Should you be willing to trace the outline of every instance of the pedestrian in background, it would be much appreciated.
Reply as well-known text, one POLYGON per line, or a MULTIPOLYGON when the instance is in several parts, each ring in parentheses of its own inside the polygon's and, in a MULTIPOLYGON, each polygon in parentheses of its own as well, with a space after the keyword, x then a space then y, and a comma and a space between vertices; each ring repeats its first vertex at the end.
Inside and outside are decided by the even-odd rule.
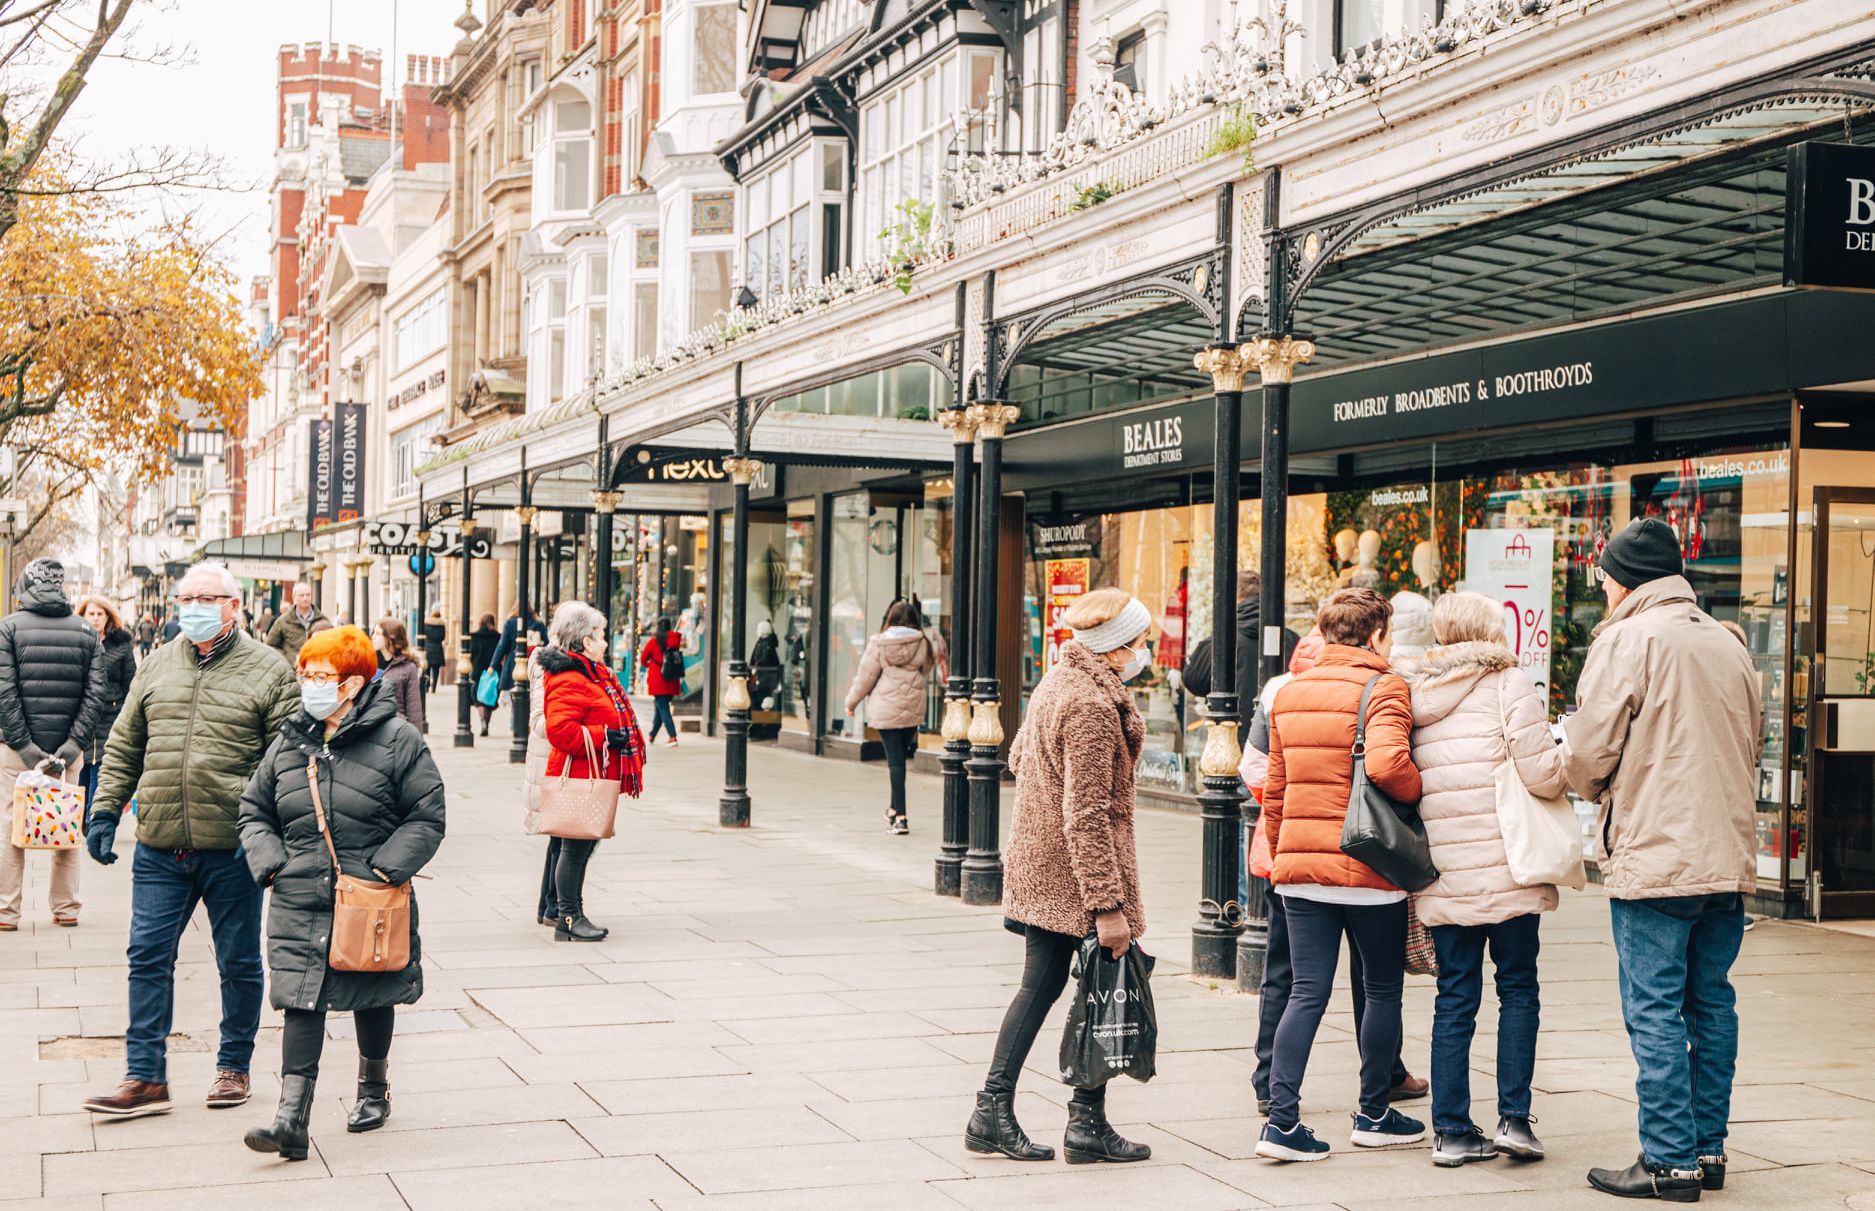
MULTIPOLYGON (((1122 589, 1106 588, 1084 594, 1063 616, 1073 635, 1035 689, 1008 757, 1016 778, 1016 814, 1005 859, 1007 925, 1025 936, 1025 962, 1020 984, 1001 1024, 990 1068, 964 1136, 967 1149, 1028 1161, 1052 1160, 1053 1148, 1030 1141, 1012 1110, 1017 1079, 1047 1014, 1067 984, 1072 958, 1090 931, 1118 959, 1146 929, 1134 834, 1135 768, 1147 730, 1126 682, 1148 671, 1152 658, 1147 642, 1154 621, 1147 607, 1122 589)), ((1107 1121, 1104 1086, 1072 1092, 1063 1149, 1068 1163, 1141 1161, 1151 1156, 1151 1148, 1121 1137, 1107 1121)))
POLYGON ((1415 1142, 1424 1137, 1424 1125, 1391 1108, 1390 1080, 1400 1052, 1406 928, 1406 893, 1339 848, 1352 787, 1352 754, 1365 692, 1365 771, 1372 784, 1399 805, 1413 806, 1421 796, 1420 776, 1410 757, 1411 705, 1405 682, 1389 671, 1391 606, 1372 588, 1345 588, 1331 595, 1317 618, 1325 643, 1317 664, 1277 691, 1270 714, 1270 747, 1263 810, 1273 862, 1274 890, 1283 897, 1293 975, 1291 993, 1273 1038, 1269 1112, 1255 1154, 1288 1162, 1324 1160, 1331 1149, 1300 1120, 1300 1090, 1315 1036, 1332 987, 1343 932, 1349 933, 1362 961, 1366 1007, 1358 1038, 1361 1061, 1359 1109, 1353 1117, 1352 1144, 1369 1148, 1415 1142))
POLYGON ((440 609, 433 609, 422 627, 425 681, 426 692, 434 692, 439 686, 446 662, 445 647, 447 628, 440 609))
MULTIPOLYGON (((35 559, 26 566, 14 587, 17 609, 0 620, 0 739, 0 805, 7 813, 8 834, 0 840, 0 931, 16 931, 20 915, 26 850, 11 844, 11 816, 16 779, 30 769, 76 784, 105 704, 105 657, 96 632, 75 616, 66 594, 64 565, 56 559, 35 559)), ((49 900, 54 924, 76 927, 80 908, 78 850, 53 850, 49 900)))
POLYGON ((1497 769, 1507 759, 1531 796, 1559 797, 1565 789, 1562 751, 1549 732, 1546 702, 1507 646, 1502 603, 1478 593, 1447 592, 1431 607, 1430 636, 1436 645, 1401 670, 1411 690, 1414 721, 1413 758, 1424 783, 1420 811, 1439 878, 1412 898, 1420 920, 1428 927, 1438 958, 1438 987, 1432 1034, 1433 1164, 1450 1167, 1506 1154, 1525 1160, 1541 1160, 1545 1150, 1531 1128, 1531 1092, 1540 1016, 1538 965, 1540 914, 1556 909, 1560 897, 1554 884, 1520 885, 1513 876, 1498 815, 1497 769), (1471 1049, 1482 992, 1486 948, 1492 957, 1499 1008, 1495 1068, 1498 1090, 1496 1130, 1488 1137, 1471 1119, 1471 1049))
POLYGON ((327 956, 334 927, 334 864, 347 877, 393 885, 408 884, 436 855, 445 831, 445 789, 425 740, 395 706, 396 689, 388 678, 372 679, 377 664, 370 639, 357 628, 337 628, 314 636, 302 645, 297 664, 302 707, 285 721, 240 800, 241 844, 254 884, 272 889, 267 929, 271 1004, 284 1012, 280 1101, 273 1126, 248 1130, 244 1143, 252 1150, 301 1161, 309 1154, 309 1121, 329 1011, 351 1012, 360 1056, 355 1101, 347 1120, 348 1133, 377 1130, 390 1116, 388 1057, 395 1025, 395 1005, 416 1003, 423 991, 418 911, 414 893, 410 902, 409 964, 398 970, 355 972, 333 969, 327 956))
POLYGON ((1728 975, 1740 949, 1745 923, 1743 894, 1757 889, 1754 824, 1760 730, 1760 686, 1747 649, 1697 606, 1674 529, 1652 517, 1637 520, 1607 542, 1596 569, 1611 611, 1596 629, 1578 684, 1579 708, 1565 723, 1565 768, 1574 791, 1599 805, 1600 866, 1618 958, 1623 1014, 1635 1059, 1641 1158, 1624 1169, 1591 1169, 1590 1185, 1617 1196, 1692 1201, 1724 1184, 1730 1100, 1738 1046, 1736 995, 1728 975))
MULTIPOLYGON (((530 720, 523 776, 524 831, 529 835, 543 835, 539 806, 542 784, 552 747, 546 736, 544 669, 550 655, 563 655, 552 641, 553 630, 551 616, 549 622, 550 643, 536 651, 536 658, 529 663, 530 692, 529 701, 530 720)), ((557 868, 562 846, 562 838, 547 836, 540 893, 537 900, 537 924, 558 928, 560 923, 557 888, 557 868)))
POLYGON ((647 740, 656 742, 661 728, 667 730, 666 746, 675 747, 678 743, 678 734, 671 708, 672 700, 683 693, 683 642, 681 634, 674 629, 671 620, 667 617, 659 619, 655 632, 640 651, 639 664, 645 671, 646 687, 654 702, 654 721, 647 740))
POLYGON ((172 607, 168 613, 159 631, 160 643, 165 645, 175 641, 181 632, 180 620, 177 611, 172 607))
POLYGON ((105 743, 120 712, 137 669, 133 639, 114 608, 100 597, 88 596, 79 603, 79 615, 100 637, 103 678, 103 694, 98 719, 85 748, 82 780, 86 793, 87 819, 94 796, 105 743))
MULTIPOLYGON (((502 638, 493 613, 484 613, 470 637, 471 675, 472 693, 479 693, 482 674, 494 666, 495 654, 502 638)), ((485 737, 489 735, 489 728, 494 707, 482 702, 477 698, 474 703, 481 717, 480 734, 485 737)))
POLYGON ((425 726, 425 706, 421 671, 412 655, 405 626, 401 621, 387 617, 379 621, 370 637, 380 661, 377 678, 385 682, 398 715, 422 733, 425 726))
POLYGON ((844 702, 850 732, 859 703, 867 702, 867 724, 880 734, 888 769, 890 799, 885 814, 887 831, 897 835, 907 835, 906 773, 926 711, 928 678, 938 664, 938 650, 924 629, 917 605, 901 599, 888 608, 884 628, 869 639, 844 702))
POLYGON ((139 653, 139 658, 147 658, 153 650, 157 636, 157 627, 152 617, 146 613, 138 623, 136 636, 139 653))
POLYGON ((313 605, 313 592, 309 583, 301 582, 294 585, 291 594, 292 605, 274 620, 265 637, 266 644, 281 654, 290 666, 296 665, 299 648, 312 633, 316 623, 330 621, 313 605))
POLYGON ((526 656, 529 636, 533 636, 538 644, 545 644, 548 640, 545 625, 530 606, 525 608, 518 602, 510 611, 508 618, 503 622, 498 643, 492 657, 492 666, 497 670, 501 694, 511 694, 513 687, 513 671, 517 657, 526 656))
MULTIPOLYGON (((641 791, 645 742, 626 692, 606 662, 607 646, 604 615, 583 602, 567 601, 556 610, 549 648, 542 661, 545 732, 551 748, 544 777, 619 780, 622 794, 635 798, 641 791)), ((584 914, 584 887, 587 867, 598 841, 562 837, 555 871, 556 941, 601 942, 610 931, 593 924, 584 914)))
POLYGON ((129 946, 129 1023, 125 1034, 127 1075, 116 1091, 87 1099, 87 1111, 130 1118, 171 1110, 165 1060, 175 1003, 174 971, 178 945, 197 904, 206 906, 221 985, 222 1013, 216 1075, 206 1098, 210 1109, 240 1105, 250 1097, 249 1071, 264 987, 260 942, 261 896, 241 856, 237 819, 240 796, 280 725, 299 707, 300 693, 293 672, 270 647, 240 633, 237 622, 239 584, 223 564, 199 562, 177 585, 183 642, 163 645, 140 669, 107 746, 86 844, 94 860, 115 863, 114 836, 126 801, 137 799, 129 946))

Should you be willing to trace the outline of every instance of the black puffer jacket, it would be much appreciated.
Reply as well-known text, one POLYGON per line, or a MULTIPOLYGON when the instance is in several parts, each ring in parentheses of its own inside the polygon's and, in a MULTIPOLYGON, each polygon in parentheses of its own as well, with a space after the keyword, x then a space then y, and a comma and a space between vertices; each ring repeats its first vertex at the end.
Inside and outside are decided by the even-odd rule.
POLYGON ((275 1008, 351 1010, 417 1002, 422 992, 421 960, 414 895, 410 964, 400 972, 357 973, 329 971, 327 961, 334 895, 332 865, 317 823, 307 776, 308 761, 316 762, 321 798, 344 872, 362 878, 406 882, 433 858, 444 836, 445 790, 429 749, 416 729, 398 716, 389 686, 369 682, 329 740, 322 723, 300 710, 286 721, 259 766, 240 804, 241 845, 255 882, 273 887, 267 925, 271 1002, 275 1008))
POLYGON ((14 588, 19 609, 0 620, 0 736, 30 766, 70 741, 83 753, 96 733, 105 696, 102 652, 95 632, 75 615, 63 589, 63 567, 53 560, 36 560, 29 565, 14 588))
POLYGON ((102 641, 103 697, 98 720, 91 741, 86 749, 87 760, 94 763, 101 762, 104 748, 112 727, 121 711, 137 669, 131 632, 121 627, 107 631, 102 641))

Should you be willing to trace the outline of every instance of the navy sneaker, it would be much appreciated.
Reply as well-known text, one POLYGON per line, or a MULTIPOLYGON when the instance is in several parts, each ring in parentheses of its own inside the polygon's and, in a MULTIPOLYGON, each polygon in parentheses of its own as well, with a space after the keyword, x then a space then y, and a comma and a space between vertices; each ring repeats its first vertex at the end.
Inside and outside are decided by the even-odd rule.
POLYGON ((1418 1142, 1425 1137, 1426 1131, 1423 1123, 1390 1108, 1382 1117, 1372 1118, 1357 1112, 1353 1116, 1352 1144, 1364 1147, 1384 1147, 1418 1142))
POLYGON ((1287 1130, 1280 1129, 1272 1123, 1265 1123, 1255 1150, 1257 1156, 1283 1161, 1308 1162, 1326 1159, 1331 1150, 1330 1145, 1316 1138, 1310 1130, 1299 1123, 1287 1130))

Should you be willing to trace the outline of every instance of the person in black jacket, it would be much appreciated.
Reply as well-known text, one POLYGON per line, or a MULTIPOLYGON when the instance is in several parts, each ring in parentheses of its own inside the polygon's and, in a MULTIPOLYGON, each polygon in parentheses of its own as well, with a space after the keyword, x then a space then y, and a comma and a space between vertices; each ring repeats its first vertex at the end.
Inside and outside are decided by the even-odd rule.
POLYGON ((446 659, 445 648, 447 629, 441 610, 433 610, 421 627, 426 679, 425 691, 433 693, 439 685, 446 659))
MULTIPOLYGON (((1261 579, 1259 573, 1247 570, 1239 573, 1236 600, 1235 688, 1239 698, 1240 717, 1247 723, 1260 686, 1261 604, 1261 579)), ((1207 636, 1189 651, 1182 672, 1182 685, 1196 697, 1202 700, 1212 692, 1213 665, 1211 639, 1207 636)), ((1281 641, 1282 658, 1286 668, 1300 637, 1284 626, 1281 641)))
POLYGON ((100 638, 103 664, 104 697, 90 743, 85 752, 82 779, 86 794, 86 816, 88 821, 92 798, 95 794, 105 743, 125 701, 137 668, 133 637, 123 624, 116 610, 101 597, 88 596, 79 603, 78 614, 100 638))
MULTIPOLYGON (((495 616, 491 613, 485 613, 470 638, 472 689, 479 693, 482 674, 494 665, 495 655, 501 640, 501 633, 496 624, 495 616)), ((482 703, 477 697, 475 704, 481 716, 481 736, 488 737, 493 705, 482 703)))
POLYGON ((327 945, 333 929, 333 864, 352 879, 404 885, 435 856, 445 832, 445 789, 427 745, 414 726, 399 717, 388 685, 370 680, 377 661, 370 639, 356 627, 339 627, 308 638, 297 657, 303 707, 285 721, 240 801, 242 851, 256 883, 272 889, 267 929, 270 1002, 284 1013, 281 1100, 274 1125, 246 1132, 247 1148, 301 1161, 309 1154, 309 1119, 329 1010, 352 1012, 360 1056, 356 1104, 348 1117, 348 1132, 381 1128, 390 1113, 388 1065, 396 1005, 416 1003, 423 989, 416 902, 411 899, 409 963, 399 971, 343 972, 330 968, 327 945))
MULTIPOLYGON (((75 782, 104 705, 104 662, 98 636, 74 615, 64 587, 64 566, 55 559, 37 559, 28 564, 14 588, 19 609, 0 620, 0 736, 6 747, 0 750, 0 805, 8 814, 9 836, 14 785, 19 774, 33 769, 75 782)), ((80 907, 78 849, 53 852, 50 897, 55 924, 75 927, 80 907)), ((17 930, 26 851, 0 839, 0 932, 17 930)))

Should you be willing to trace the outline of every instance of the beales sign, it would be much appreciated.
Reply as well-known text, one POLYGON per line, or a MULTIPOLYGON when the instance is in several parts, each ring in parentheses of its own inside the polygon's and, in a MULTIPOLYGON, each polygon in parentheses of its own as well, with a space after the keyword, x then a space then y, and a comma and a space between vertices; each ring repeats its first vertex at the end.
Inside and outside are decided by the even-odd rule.
POLYGON ((1875 146, 1812 142, 1792 147, 1788 153, 1784 279, 1787 285, 1829 289, 1875 291, 1875 146))

